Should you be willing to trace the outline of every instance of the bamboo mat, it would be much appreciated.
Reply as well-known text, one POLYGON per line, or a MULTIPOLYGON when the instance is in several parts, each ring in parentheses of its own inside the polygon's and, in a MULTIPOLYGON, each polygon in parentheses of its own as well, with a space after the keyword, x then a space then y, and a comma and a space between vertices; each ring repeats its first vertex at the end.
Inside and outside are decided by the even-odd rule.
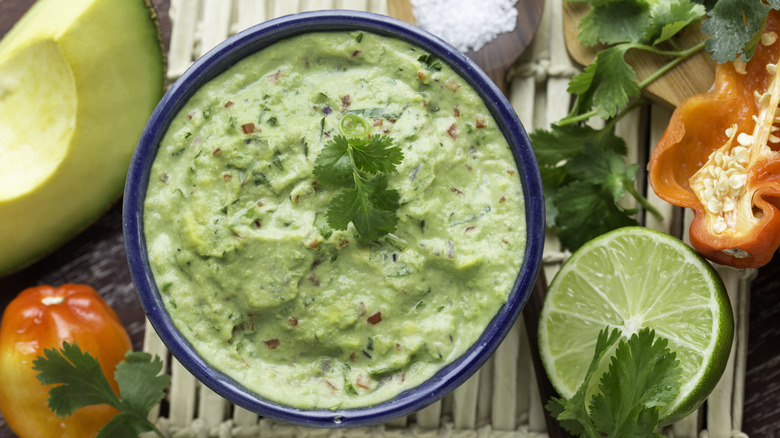
MULTIPOLYGON (((494 355, 470 380, 440 401, 412 415, 374 427, 336 430, 305 428, 274 422, 232 405, 201 384, 173 359, 147 321, 144 350, 163 357, 173 385, 162 406, 152 410, 151 419, 168 437, 356 437, 454 437, 539 438, 547 436, 542 405, 536 387, 524 325, 518 320, 494 355)), ((352 9, 387 14, 386 0, 171 0, 170 15, 172 23, 168 78, 174 80, 196 59, 230 35, 265 20, 292 13, 322 9, 352 9)), ((567 114, 569 108, 559 103, 571 100, 566 90, 569 79, 578 72, 566 53, 562 25, 562 5, 560 0, 547 0, 541 25, 533 42, 511 72, 509 99, 528 132, 547 127, 567 114)), ((749 284, 756 271, 719 267, 734 308, 736 331, 732 353, 724 378, 701 410, 662 431, 668 438, 746 438, 741 430, 747 338, 749 284)), ((638 162, 643 173, 652 146, 660 137, 671 115, 671 110, 658 106, 650 106, 623 118, 617 126, 618 134, 626 139, 630 161, 638 162)), ((656 222, 651 215, 639 219, 645 225, 685 239, 691 215, 658 199, 651 190, 647 197, 664 213, 665 222, 656 222)), ((563 261, 569 256, 554 236, 548 236, 545 243, 543 267, 548 280, 552 279, 563 261)), ((640 174, 640 192, 648 190, 645 175, 640 174)))

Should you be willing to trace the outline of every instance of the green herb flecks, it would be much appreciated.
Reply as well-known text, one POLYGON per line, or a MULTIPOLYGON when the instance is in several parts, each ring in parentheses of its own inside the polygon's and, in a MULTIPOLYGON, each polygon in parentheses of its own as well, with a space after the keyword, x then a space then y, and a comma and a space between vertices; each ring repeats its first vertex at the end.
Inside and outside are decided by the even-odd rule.
MULTIPOLYGON (((326 213, 329 227, 338 230, 346 230, 350 222, 355 226, 361 240, 372 241, 394 231, 398 220, 396 213, 399 206, 399 195, 397 191, 388 188, 387 174, 394 172, 403 159, 403 154, 401 148, 392 144, 392 140, 389 136, 377 135, 370 138, 337 135, 327 142, 315 161, 314 175, 319 184, 345 187, 333 197, 326 213)), ((345 131, 352 133, 360 132, 369 125, 362 118, 352 115, 345 131)), ((343 120, 340 128, 345 124, 343 120)))
POLYGON ((119 388, 120 396, 116 395, 105 377, 97 360, 88 353, 82 352, 77 345, 65 342, 61 349, 45 349, 43 357, 39 356, 33 363, 33 369, 39 373, 37 377, 43 385, 60 384, 49 389, 48 407, 58 416, 63 418, 86 406, 104 404, 110 405, 120 411, 99 432, 96 438, 134 438, 145 432, 154 432, 159 438, 164 436, 148 419, 149 411, 160 402, 164 396, 164 389, 169 386, 170 376, 160 374, 162 367, 162 360, 147 353, 137 352, 128 352, 125 356, 125 360, 117 365, 114 376, 119 388))
POLYGON ((436 57, 431 54, 421 55, 418 59, 425 67, 428 71, 440 71, 442 67, 441 63, 436 57))
POLYGON ((649 329, 642 329, 627 340, 620 340, 610 361, 608 371, 600 378, 599 391, 588 401, 585 396, 592 379, 602 359, 621 336, 618 329, 604 329, 599 334, 593 358, 584 380, 574 395, 570 399, 552 398, 545 407, 559 422, 564 429, 577 436, 592 438, 633 438, 642 437, 663 438, 657 431, 660 419, 660 408, 674 400, 682 386, 679 380, 681 371, 676 355, 668 349, 666 339, 655 337, 655 332, 649 329))

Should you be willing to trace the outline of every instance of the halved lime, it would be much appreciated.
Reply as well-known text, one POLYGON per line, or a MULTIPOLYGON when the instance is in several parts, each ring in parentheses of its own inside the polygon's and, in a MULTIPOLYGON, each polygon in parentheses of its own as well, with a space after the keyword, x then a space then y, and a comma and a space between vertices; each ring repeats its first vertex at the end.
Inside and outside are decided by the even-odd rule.
MULTIPOLYGON (((725 369, 732 342, 734 325, 731 307, 723 282, 713 267, 686 244, 667 234, 641 227, 625 227, 603 235, 585 244, 566 261, 551 283, 541 312, 539 326, 539 347, 544 367, 553 385, 561 396, 569 398, 577 391, 592 359, 598 333, 607 326, 620 329, 626 338, 646 327, 653 328, 658 336, 668 339, 670 350, 676 353, 681 365, 681 389, 677 398, 660 412, 663 423, 675 422, 696 409, 712 391, 725 369)), ((595 375, 589 393, 594 392, 601 376, 595 375)))

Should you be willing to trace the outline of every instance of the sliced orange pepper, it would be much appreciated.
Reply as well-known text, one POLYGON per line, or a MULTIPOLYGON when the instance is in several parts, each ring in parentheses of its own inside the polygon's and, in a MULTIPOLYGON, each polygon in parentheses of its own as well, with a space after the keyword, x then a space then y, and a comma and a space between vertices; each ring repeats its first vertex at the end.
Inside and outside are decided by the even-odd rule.
POLYGON ((780 14, 773 10, 769 15, 763 35, 755 54, 748 63, 731 62, 717 65, 714 86, 709 92, 690 97, 675 110, 664 134, 652 153, 649 165, 649 180, 657 195, 672 204, 693 209, 695 214, 689 233, 692 246, 705 257, 717 263, 740 268, 760 267, 767 263, 780 245, 780 157, 780 72, 777 65, 780 54, 780 14))
POLYGON ((76 343, 81 349, 97 359, 112 388, 118 395, 118 386, 113 377, 115 368, 132 346, 129 336, 115 313, 94 289, 86 285, 66 284, 59 287, 41 286, 26 289, 11 301, 4 312, 0 329, 0 410, 9 426, 21 437, 39 437, 80 438, 93 437, 118 411, 107 405, 85 406, 66 418, 59 418, 47 407, 48 387, 42 385, 36 378, 37 372, 33 370, 33 361, 47 349, 61 348, 63 342, 76 343))

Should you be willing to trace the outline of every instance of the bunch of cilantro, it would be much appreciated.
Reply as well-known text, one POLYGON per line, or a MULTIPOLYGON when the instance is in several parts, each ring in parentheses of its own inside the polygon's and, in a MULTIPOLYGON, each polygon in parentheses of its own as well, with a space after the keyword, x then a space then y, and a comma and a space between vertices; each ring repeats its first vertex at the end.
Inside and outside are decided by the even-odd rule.
POLYGON ((599 333, 593 358, 584 380, 574 395, 570 399, 552 398, 545 407, 564 429, 578 436, 590 438, 663 438, 657 430, 660 419, 660 408, 675 400, 680 390, 681 384, 680 380, 681 368, 675 354, 668 349, 668 340, 655 337, 655 331, 646 328, 633 335, 627 340, 622 340, 619 329, 604 329, 599 333), (608 370, 601 376, 596 393, 587 402, 586 395, 601 361, 617 342, 618 344, 610 359, 608 370))
POLYGON ((622 207, 621 202, 628 194, 637 200, 640 206, 660 220, 660 214, 636 189, 637 165, 625 163, 626 144, 615 132, 615 125, 623 117, 645 103, 640 97, 641 90, 684 60, 706 48, 716 62, 721 63, 740 59, 747 62, 755 51, 770 9, 780 9, 780 0, 722 0, 718 1, 664 0, 580 0, 589 2, 591 10, 580 22, 579 42, 587 46, 605 45, 592 63, 570 81, 567 91, 575 97, 570 113, 547 130, 537 130, 530 135, 541 171, 547 210, 547 225, 556 232, 563 246, 575 250, 591 239, 619 227, 638 224, 634 217, 638 209, 622 207), (634 69, 626 62, 625 55, 630 50, 656 54, 668 57, 668 63, 640 82, 634 69), (704 19, 700 30, 710 38, 692 47, 678 47, 675 37, 686 27, 704 19), (597 116, 606 121, 602 129, 591 128, 583 122, 597 116))

